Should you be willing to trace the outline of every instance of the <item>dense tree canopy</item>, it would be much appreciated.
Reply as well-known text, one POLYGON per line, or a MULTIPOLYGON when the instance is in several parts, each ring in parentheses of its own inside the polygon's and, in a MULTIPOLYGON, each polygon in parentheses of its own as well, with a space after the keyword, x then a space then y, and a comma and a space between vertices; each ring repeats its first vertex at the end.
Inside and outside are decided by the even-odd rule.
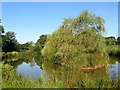
POLYGON ((118 37, 117 40, 117 44, 119 44, 120 46, 120 37, 118 37))
POLYGON ((4 52, 8 52, 17 51, 17 47, 18 43, 16 39, 15 34, 16 33, 12 32, 8 31, 10 32, 6 32, 2 39, 2 49, 4 52))
MULTIPOLYGON (((5 33, 4 27, 1 25, 0 26, 0 50, 2 45, 2 51, 7 52, 18 51, 18 43, 16 39, 15 34, 14 32, 10 32, 10 31, 5 33), (3 34, 4 33, 6 34, 3 34), (1 37, 2 37, 2 38, 1 39, 1 37)), ((1 24, 1 20, 0 18, 0 22, 1 24)))
POLYGON ((35 44, 34 51, 36 51, 36 52, 41 54, 41 51, 44 46, 46 41, 47 35, 41 35, 35 44))
POLYGON ((41 45, 42 49, 44 47, 46 40, 47 35, 41 35, 38 40, 37 42, 41 45))
POLYGON ((33 43, 34 42, 30 41, 28 42, 27 42, 23 44, 19 44, 19 50, 22 51, 26 51, 32 48, 33 47, 33 43))
POLYGON ((60 28, 54 32, 50 35, 47 36, 47 40, 45 45, 43 49, 42 48, 42 53, 48 60, 53 62, 54 63, 61 64, 59 63, 64 63, 68 65, 72 64, 75 65, 92 66, 96 65, 97 64, 105 63, 105 61, 107 57, 105 50, 105 39, 102 35, 103 32, 105 32, 104 24, 104 20, 100 17, 98 17, 86 11, 84 11, 76 18, 71 18, 65 19, 65 20, 60 28))
POLYGON ((104 33, 105 31, 104 23, 104 19, 103 18, 99 16, 95 16, 95 15, 90 13, 87 11, 82 11, 80 15, 81 16, 79 16, 76 18, 71 18, 65 19, 61 27, 63 28, 67 28, 71 30, 73 30, 71 31, 75 34, 80 34, 80 32, 86 31, 91 29, 96 31, 96 33, 104 33))
POLYGON ((106 39, 106 44, 109 45, 115 45, 117 41, 115 37, 113 36, 108 37, 104 38, 106 39))

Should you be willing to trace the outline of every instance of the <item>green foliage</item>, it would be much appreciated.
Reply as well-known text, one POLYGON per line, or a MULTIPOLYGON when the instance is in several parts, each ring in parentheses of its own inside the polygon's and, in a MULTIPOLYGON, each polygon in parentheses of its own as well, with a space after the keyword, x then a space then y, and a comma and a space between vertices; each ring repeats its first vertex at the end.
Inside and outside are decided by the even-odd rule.
POLYGON ((79 34, 84 31, 92 29, 96 31, 98 33, 104 33, 105 31, 104 22, 103 18, 102 18, 99 16, 95 16, 95 15, 90 13, 87 11, 82 11, 80 15, 81 16, 79 16, 76 18, 71 18, 65 19, 61 27, 63 28, 67 28, 71 30, 73 30, 71 31, 75 34, 79 34))
POLYGON ((23 52, 21 51, 27 51, 33 49, 33 44, 35 44, 31 41, 27 42, 23 44, 20 44, 18 45, 19 51, 23 52))
POLYGON ((2 77, 3 75, 2 80, 3 78, 2 83, 2 88, 35 88, 40 87, 40 83, 38 84, 36 84, 36 82, 32 80, 28 80, 27 78, 22 77, 18 74, 16 74, 16 73, 12 66, 11 66, 7 64, 0 63, 1 66, 2 64, 2 77))
POLYGON ((35 44, 34 51, 40 54, 41 54, 41 51, 44 46, 46 42, 47 35, 41 35, 35 44))
MULTIPOLYGON (((26 50, 30 50, 33 49, 33 42, 28 42, 24 44, 19 44, 16 39, 15 34, 14 32, 9 31, 5 33, 5 35, 2 35, 2 39, 0 38, 0 45, 2 43, 2 50, 3 52, 12 52, 12 51, 26 51, 26 50)), ((0 32, 1 33, 1 32, 4 33, 4 29, 2 25, 0 25, 0 31, 2 31, 0 32)), ((1 46, 1 45, 0 46, 1 46)))
POLYGON ((94 61, 92 57, 87 57, 87 61, 88 65, 86 66, 93 66, 93 61, 94 61))
MULTIPOLYGON (((3 33, 4 33, 4 27, 1 25, 0 26, 0 34, 3 33)), ((0 22, 1 24, 1 19, 0 18, 0 22)))
POLYGON ((0 66, 3 66, 1 67, 0 68, 2 68, 2 85, 1 83, 3 89, 4 88, 57 88, 61 87, 60 82, 56 83, 51 81, 48 81, 46 82, 45 78, 41 76, 41 77, 35 80, 26 78, 22 76, 19 75, 21 74, 16 73, 13 67, 7 64, 0 63, 0 66))
POLYGON ((42 49, 44 47, 46 40, 47 35, 41 35, 37 41, 37 43, 39 43, 42 49))
POLYGON ((117 40, 117 44, 120 45, 120 37, 118 37, 117 40))
POLYGON ((106 48, 106 52, 107 52, 109 56, 115 57, 119 58, 120 56, 120 48, 119 50, 120 46, 119 44, 120 40, 120 37, 117 38, 117 39, 113 36, 109 36, 111 37, 105 37, 105 41, 107 46, 104 48, 106 48))
MULTIPOLYGON (((33 57, 33 51, 36 51, 39 55, 35 57, 41 59, 41 61, 37 60, 37 64, 41 64, 44 69, 43 61, 44 62, 46 66, 44 66, 49 68, 47 69, 50 69, 49 73, 52 73, 49 80, 46 82, 45 78, 41 77, 35 80, 30 79, 30 80, 24 77, 17 73, 13 67, 7 64, 1 63, 0 62, 0 67, 2 70, 0 69, 0 74, 3 74, 0 77, 0 86, 1 84, 3 88, 71 88, 75 87, 82 88, 94 88, 92 87, 99 88, 119 88, 120 78, 117 80, 111 82, 104 74, 102 78, 98 78, 98 73, 94 74, 97 75, 98 79, 94 79, 94 76, 91 78, 87 76, 87 73, 83 74, 85 76, 79 75, 83 73, 83 72, 78 73, 78 68, 79 66, 92 67, 96 65, 103 64, 105 64, 107 59, 107 53, 120 56, 120 52, 118 49, 117 45, 115 47, 116 39, 113 37, 109 37, 105 39, 102 35, 105 31, 104 22, 103 18, 100 17, 90 13, 87 11, 82 11, 79 17, 65 19, 62 25, 54 32, 50 35, 41 35, 37 42, 36 41, 35 46, 34 48, 33 42, 28 42, 24 44, 18 44, 18 43, 15 37, 15 33, 13 32, 8 32, 4 35, 2 36, 3 38, 3 48, 2 57, 7 59, 9 58, 8 62, 13 62, 19 60, 18 56, 23 58, 23 56, 27 56, 28 61, 30 57, 33 57), (55 65, 53 64, 59 64, 67 67, 56 67, 59 65, 55 65), (46 59, 42 60, 43 58, 40 54, 42 49, 42 54, 45 58, 46 59), (48 63, 52 63, 52 65, 48 67, 48 63), (105 42, 108 46, 106 48, 105 42), (20 51, 19 53, 14 51, 20 51), (13 57, 18 59, 12 59, 13 57), (53 67, 53 70, 50 68, 53 67), (2 80, 1 79, 2 76, 2 80)), ((0 30, 3 34, 4 32, 4 28, 1 24, 0 26, 0 30)), ((119 43, 119 36, 117 39, 117 44, 120 44, 119 43)), ((22 64, 22 61, 18 62, 22 64)), ((31 63, 32 66, 35 63, 31 63)), ((28 62, 27 59, 26 62, 28 62)))
POLYGON ((41 47, 40 43, 37 42, 35 45, 34 50, 36 52, 40 54, 41 54, 42 47, 41 47))
POLYGON ((111 56, 119 58, 120 56, 120 48, 119 50, 120 46, 118 45, 108 45, 110 46, 106 46, 106 52, 107 52, 109 56, 111 56))
POLYGON ((18 50, 17 45, 18 47, 18 43, 16 39, 15 34, 14 32, 9 32, 11 31, 7 32, 6 33, 3 37, 2 40, 2 49, 4 52, 8 52, 17 51, 18 50))
MULTIPOLYGON (((117 79, 113 81, 110 81, 109 77, 108 79, 105 73, 100 70, 98 70, 91 72, 83 72, 78 69, 67 68, 65 67, 60 67, 56 65, 50 64, 50 63, 46 61, 42 66, 44 71, 49 75, 49 79, 47 81, 46 78, 43 76, 41 76, 35 80, 26 78, 18 73, 16 71, 13 67, 7 64, 1 63, 0 64, 2 71, 2 88, 100 88, 119 88, 120 78, 117 79)), ((20 61, 22 64, 21 60, 20 61)))
POLYGON ((1 18, 0 20, 0 52, 2 49, 2 37, 3 37, 2 33, 4 33, 4 28, 1 24, 1 18))
POLYGON ((119 84, 120 80, 119 82, 120 78, 117 78, 119 79, 111 82, 108 78, 102 77, 104 78, 100 78, 96 81, 92 82, 93 81, 89 78, 85 78, 79 82, 79 86, 77 87, 81 88, 79 87, 84 88, 96 88, 100 89, 107 88, 119 88, 119 84))
POLYGON ((47 35, 41 35, 35 44, 34 49, 35 54, 38 55, 37 58, 38 56, 41 57, 41 51, 44 46, 44 43, 45 45, 47 35))
POLYGON ((18 57, 19 53, 14 51, 12 52, 5 52, 7 53, 3 52, 2 53, 2 60, 5 61, 5 60, 10 61, 8 60, 14 61, 18 60, 18 57))
POLYGON ((82 12, 81 15, 76 18, 72 19, 65 20, 62 26, 63 27, 58 28, 58 30, 57 30, 50 35, 47 36, 47 40, 45 45, 43 49, 42 48, 42 53, 44 57, 48 59, 48 60, 52 62, 53 61, 58 64, 63 63, 63 62, 68 65, 72 67, 73 65, 77 65, 77 63, 79 67, 79 65, 88 66, 93 66, 96 64, 101 64, 105 63, 106 58, 107 60, 107 55, 105 49, 105 39, 101 34, 101 32, 105 31, 103 23, 102 18, 92 15, 85 11, 86 12, 82 12), (77 30, 79 31, 79 32, 75 34, 73 31, 74 29, 76 32, 76 28, 71 28, 73 24, 74 27, 74 23, 76 27, 79 27, 77 30), (92 23, 95 25, 90 26, 88 25, 92 23), (79 29, 81 28, 86 28, 83 30, 79 29), (76 25, 77 23, 77 26, 76 25), (81 25, 83 26, 80 26, 81 25))
POLYGON ((109 78, 108 72, 107 74, 105 68, 97 70, 89 71, 83 71, 78 68, 79 69, 75 69, 68 67, 61 67, 54 64, 49 63, 51 62, 46 61, 45 63, 44 61, 43 67, 44 65, 43 69, 49 76, 50 81, 48 85, 50 86, 52 83, 52 86, 57 84, 59 81, 61 85, 61 87, 66 88, 100 88, 98 89, 103 88, 118 88, 119 86, 120 78, 116 79, 117 80, 110 81, 110 76, 109 78))
POLYGON ((116 41, 115 37, 111 36, 109 37, 105 37, 106 41, 106 45, 116 45, 117 39, 116 41))

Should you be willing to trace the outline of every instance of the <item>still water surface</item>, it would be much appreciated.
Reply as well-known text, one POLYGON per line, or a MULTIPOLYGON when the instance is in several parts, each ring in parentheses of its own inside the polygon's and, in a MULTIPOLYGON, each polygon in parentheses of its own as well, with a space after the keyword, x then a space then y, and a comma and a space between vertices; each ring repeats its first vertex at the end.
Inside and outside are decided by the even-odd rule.
POLYGON ((19 75, 27 76, 25 77, 31 78, 35 78, 33 79, 40 77, 41 76, 45 76, 46 74, 45 73, 41 68, 41 66, 37 65, 34 59, 34 57, 32 61, 33 62, 25 63, 27 62, 22 62, 22 64, 18 65, 18 67, 16 69, 17 72, 21 74, 19 75))
MULTIPOLYGON (((51 72, 49 69, 51 68, 48 68, 49 71, 44 70, 43 68, 42 70, 42 66, 41 68, 42 64, 40 65, 39 66, 34 58, 31 58, 33 59, 29 62, 24 62, 24 61, 21 63, 17 65, 16 69, 17 73, 19 73, 21 75, 25 76, 29 78, 31 78, 31 77, 35 79, 41 76, 45 76, 48 77, 50 71, 51 74, 52 73, 53 75, 52 71, 55 71, 51 69, 51 72), (49 72, 48 73, 47 73, 45 72, 49 72)), ((110 78, 110 80, 112 80, 117 79, 117 78, 120 74, 120 63, 118 61, 114 61, 114 63, 108 64, 108 68, 107 71, 104 72, 102 71, 99 73, 103 73, 104 76, 104 73, 108 74, 110 78)), ((60 72, 67 73, 63 71, 65 70, 60 71, 61 70, 59 70, 55 72, 59 72, 62 73, 60 72)), ((102 75, 101 76, 102 78, 102 75)))
POLYGON ((110 80, 112 80, 117 79, 120 74, 120 64, 117 60, 114 64, 108 64, 108 72, 110 76, 110 80))

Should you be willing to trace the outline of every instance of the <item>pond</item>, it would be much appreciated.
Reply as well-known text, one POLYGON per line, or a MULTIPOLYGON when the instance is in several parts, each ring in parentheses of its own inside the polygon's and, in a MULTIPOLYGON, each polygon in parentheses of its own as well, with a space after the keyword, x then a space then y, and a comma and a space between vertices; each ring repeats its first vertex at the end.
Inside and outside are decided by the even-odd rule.
POLYGON ((16 69, 17 73, 19 73, 19 74, 29 78, 34 78, 35 79, 41 76, 45 76, 46 74, 41 68, 41 66, 37 65, 34 59, 33 57, 32 62, 26 63, 27 62, 22 62, 22 64, 18 65, 16 69))
POLYGON ((79 84, 79 81, 84 80, 82 79, 93 81, 93 82, 98 80, 103 79, 109 78, 111 81, 117 79, 120 74, 120 64, 117 59, 113 58, 110 59, 111 62, 107 65, 107 68, 102 68, 97 70, 91 71, 82 71, 69 68, 64 68, 66 67, 59 66, 49 63, 51 62, 46 62, 45 63, 44 58, 37 57, 39 58, 33 57, 29 58, 25 57, 24 59, 19 59, 19 60, 14 62, 10 62, 11 65, 15 68, 16 72, 20 74, 22 76, 24 76, 28 78, 32 78, 34 79, 38 78, 42 76, 46 78, 48 81, 48 79, 53 81, 54 82, 58 81, 63 83, 65 85, 63 86, 73 87, 77 84, 79 84))
POLYGON ((108 72, 110 76, 110 80, 114 80, 117 79, 120 74, 120 64, 117 60, 114 64, 108 64, 108 72))
MULTIPOLYGON (((18 65, 17 66, 16 70, 18 74, 19 73, 21 75, 25 76, 29 78, 31 78, 31 77, 35 79, 36 78, 40 77, 41 76, 47 76, 47 73, 46 75, 45 70, 43 70, 41 66, 37 64, 35 58, 32 58, 32 60, 28 62, 24 62, 24 61, 18 65)), ((119 68, 120 64, 118 61, 113 62, 115 63, 108 64, 108 69, 107 70, 109 71, 105 71, 109 74, 111 80, 113 80, 117 78, 118 76, 119 75, 120 75, 119 71, 120 73, 120 66, 119 68)))

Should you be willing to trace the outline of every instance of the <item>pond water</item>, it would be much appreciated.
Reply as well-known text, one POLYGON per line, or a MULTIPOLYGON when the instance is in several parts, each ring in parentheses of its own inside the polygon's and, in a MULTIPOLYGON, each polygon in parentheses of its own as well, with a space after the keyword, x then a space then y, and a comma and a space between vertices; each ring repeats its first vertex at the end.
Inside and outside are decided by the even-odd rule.
POLYGON ((120 74, 120 64, 117 60, 114 64, 108 64, 108 72, 110 76, 110 80, 114 80, 117 79, 120 74))
POLYGON ((18 65, 16 69, 17 73, 19 73, 21 75, 25 76, 29 78, 34 78, 35 79, 41 76, 45 76, 46 74, 41 68, 41 66, 37 65, 33 57, 32 62, 26 63, 27 62, 22 62, 22 64, 18 65))
POLYGON ((120 60, 115 59, 117 58, 112 58, 110 59, 110 63, 108 64, 106 68, 102 68, 97 70, 87 71, 81 71, 80 69, 76 69, 78 70, 72 68, 59 66, 51 63, 46 60, 38 55, 38 57, 33 57, 35 56, 31 57, 27 56, 20 58, 19 59, 19 60, 8 63, 11 64, 13 66, 17 73, 18 73, 22 76, 24 76, 30 79, 32 78, 35 79, 41 77, 41 76, 45 78, 45 80, 49 80, 54 82, 55 83, 59 81, 60 82, 64 85, 62 86, 69 87, 74 87, 78 85, 79 87, 79 83, 83 81, 87 82, 92 81, 94 86, 96 81, 98 81, 98 82, 102 80, 108 79, 112 81, 113 80, 117 79, 120 74, 120 62, 119 62, 120 60))
MULTIPOLYGON (((32 59, 26 62, 24 61, 21 62, 23 63, 19 63, 16 67, 17 74, 18 73, 21 75, 25 76, 29 78, 33 78, 35 79, 40 77, 41 76, 45 76, 47 79, 49 75, 50 77, 50 74, 57 75, 57 74, 60 75, 60 73, 66 73, 66 71, 63 71, 67 69, 65 69, 63 70, 63 68, 57 69, 59 68, 53 67, 52 68, 50 64, 46 64, 46 67, 45 65, 43 70, 42 64, 37 64, 37 62, 41 62, 39 60, 35 60, 35 58, 32 58, 32 59)), ((103 70, 104 71, 99 70, 101 74, 102 71, 103 75, 105 74, 108 74, 110 76, 110 80, 113 80, 117 78, 120 74, 120 63, 117 61, 113 61, 112 63, 108 64, 108 68, 107 71, 103 70)), ((67 70, 68 72, 69 74, 70 72, 71 71, 67 70)), ((99 72, 95 71, 94 74, 95 72, 97 73, 99 72)), ((102 77, 102 75, 99 76, 102 77)))

